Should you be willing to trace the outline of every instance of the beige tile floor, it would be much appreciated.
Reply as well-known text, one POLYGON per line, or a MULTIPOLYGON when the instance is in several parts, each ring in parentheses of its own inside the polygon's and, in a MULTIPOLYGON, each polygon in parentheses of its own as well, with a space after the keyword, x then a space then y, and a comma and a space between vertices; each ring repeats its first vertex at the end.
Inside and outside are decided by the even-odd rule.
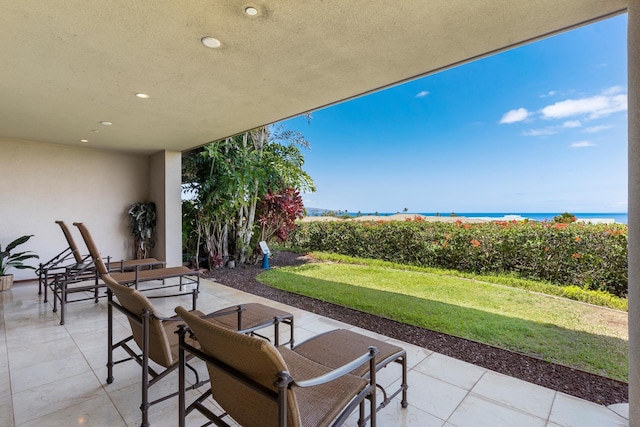
MULTIPOLYGON (((98 304, 88 301, 68 305, 66 325, 62 326, 50 303, 43 303, 35 283, 24 283, 0 293, 0 427, 47 426, 136 426, 140 424, 139 366, 133 361, 115 367, 115 382, 106 385, 106 302, 103 298, 98 304)), ((208 312, 239 303, 259 302, 290 311, 295 315, 297 342, 301 341, 318 333, 335 328, 347 328, 395 343, 407 350, 409 366, 409 408, 401 409, 398 398, 378 413, 378 426, 465 427, 501 426, 530 427, 600 427, 627 426, 628 405, 602 406, 478 367, 407 343, 401 342, 358 328, 204 280, 198 304, 200 310, 208 312)), ((177 397, 150 408, 151 425, 160 427, 177 426, 177 397)), ((153 301, 157 309, 164 314, 172 316, 175 305, 190 306, 189 297, 153 301)), ((151 398, 177 388, 177 374, 172 374, 151 389, 151 398)), ((379 373, 379 382, 389 385, 400 380, 398 365, 393 364, 379 373)), ((124 316, 118 315, 115 330, 116 338, 127 336, 127 326, 124 316)), ((197 413, 188 417, 188 425, 201 425, 204 421, 197 413)), ((357 425, 352 417, 347 424, 351 427, 357 425)), ((198 366, 198 370, 205 373, 204 366, 198 366)))

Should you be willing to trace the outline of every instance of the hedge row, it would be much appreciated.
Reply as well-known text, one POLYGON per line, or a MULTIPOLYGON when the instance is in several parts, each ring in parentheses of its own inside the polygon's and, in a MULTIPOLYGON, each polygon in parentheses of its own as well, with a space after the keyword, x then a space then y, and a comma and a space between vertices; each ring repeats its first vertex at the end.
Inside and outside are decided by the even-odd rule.
POLYGON ((481 274, 494 273, 512 273, 523 278, 547 281, 559 285, 573 285, 586 289, 606 291, 616 296, 627 297, 627 226, 622 224, 608 224, 588 225, 576 223, 566 224, 543 222, 496 222, 477 224, 429 222, 419 221, 387 222, 332 221, 328 222, 302 222, 288 238, 285 245, 309 251, 321 251, 337 253, 355 257, 370 258, 412 265, 467 271, 481 274))

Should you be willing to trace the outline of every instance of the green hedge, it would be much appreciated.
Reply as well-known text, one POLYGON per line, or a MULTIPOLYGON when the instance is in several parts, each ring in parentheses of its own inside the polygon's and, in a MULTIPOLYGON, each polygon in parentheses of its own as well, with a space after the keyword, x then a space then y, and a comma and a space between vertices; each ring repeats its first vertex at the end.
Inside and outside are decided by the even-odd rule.
POLYGON ((471 272, 482 274, 493 273, 515 273, 518 277, 546 281, 560 285, 573 285, 586 289, 605 291, 617 296, 627 297, 627 243, 628 227, 623 224, 607 224, 589 225, 577 223, 567 224, 528 222, 496 222, 477 224, 429 222, 421 221, 364 222, 354 221, 331 221, 327 222, 299 222, 296 230, 288 237, 286 245, 310 251, 325 251, 363 258, 370 258, 406 264, 471 272))

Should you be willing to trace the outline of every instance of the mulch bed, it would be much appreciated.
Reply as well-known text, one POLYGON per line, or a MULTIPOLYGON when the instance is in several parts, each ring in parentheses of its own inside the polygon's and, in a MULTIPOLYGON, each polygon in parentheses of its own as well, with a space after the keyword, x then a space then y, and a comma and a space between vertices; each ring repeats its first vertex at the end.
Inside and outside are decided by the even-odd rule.
MULTIPOLYGON (((504 374, 603 405, 628 402, 628 384, 623 382, 589 373, 576 369, 544 361, 536 358, 453 336, 414 326, 404 324, 385 318, 269 287, 256 281, 256 275, 263 271, 259 266, 243 266, 233 269, 226 268, 203 273, 204 277, 211 278, 222 284, 311 312, 385 335, 400 340, 504 374)), ((311 258, 300 254, 285 252, 275 252, 270 259, 270 267, 294 265, 313 262, 311 258)))

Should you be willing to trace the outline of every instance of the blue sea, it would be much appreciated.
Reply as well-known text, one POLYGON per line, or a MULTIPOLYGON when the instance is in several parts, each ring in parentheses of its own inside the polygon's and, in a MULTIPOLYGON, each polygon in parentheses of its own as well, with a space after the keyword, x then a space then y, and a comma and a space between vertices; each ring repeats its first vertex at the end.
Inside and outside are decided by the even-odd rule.
MULTIPOLYGON (((551 221, 556 216, 560 215, 562 213, 456 213, 458 216, 486 218, 496 218, 519 219, 516 217, 526 218, 537 221, 551 221)), ((577 219, 612 219, 617 223, 621 223, 628 224, 628 213, 572 213, 577 219)), ((425 215, 436 215, 434 214, 422 214, 425 215)))
MULTIPOLYGON (((519 213, 513 212, 491 213, 480 213, 456 212, 455 215, 470 218, 497 219, 512 220, 519 220, 528 219, 538 221, 551 221, 556 216, 562 213, 519 213)), ((618 223, 628 224, 628 213, 571 213, 579 219, 609 220, 613 220, 618 223)), ((427 216, 436 216, 436 213, 424 213, 420 212, 419 214, 427 216)), ((377 213, 381 216, 388 216, 393 215, 396 213, 377 213)), ((450 213, 440 213, 439 216, 450 216, 450 213)), ((367 213, 361 212, 360 215, 374 215, 374 213, 367 213)), ((356 216, 356 213, 348 212, 349 215, 356 216)))

